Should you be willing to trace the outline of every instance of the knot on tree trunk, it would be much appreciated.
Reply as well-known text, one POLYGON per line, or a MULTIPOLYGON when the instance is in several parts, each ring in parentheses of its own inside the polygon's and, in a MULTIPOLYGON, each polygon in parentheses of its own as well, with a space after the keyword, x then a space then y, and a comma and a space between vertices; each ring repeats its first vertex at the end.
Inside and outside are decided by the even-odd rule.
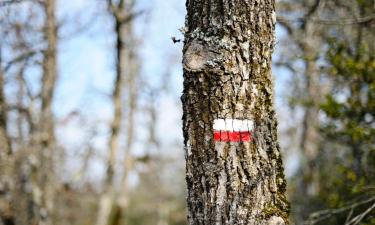
POLYGON ((184 50, 184 54, 182 62, 183 64, 183 68, 188 71, 191 72, 216 72, 211 70, 217 66, 217 65, 221 60, 220 53, 213 51, 209 49, 208 45, 204 44, 203 42, 195 40, 185 45, 184 50))

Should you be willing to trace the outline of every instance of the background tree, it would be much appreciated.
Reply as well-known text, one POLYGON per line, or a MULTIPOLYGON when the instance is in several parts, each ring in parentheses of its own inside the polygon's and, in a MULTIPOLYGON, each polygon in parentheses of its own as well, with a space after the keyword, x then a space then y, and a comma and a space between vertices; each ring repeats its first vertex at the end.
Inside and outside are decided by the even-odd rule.
POLYGON ((14 222, 14 216, 11 207, 11 201, 12 179, 12 173, 10 170, 12 167, 12 162, 11 160, 12 156, 11 141, 8 132, 8 118, 7 103, 5 94, 4 90, 5 84, 5 78, 2 66, 2 50, 0 47, 0 144, 2 148, 0 152, 0 194, 0 218, 5 225, 14 222))
POLYGON ((318 135, 320 140, 300 147, 301 157, 299 172, 293 177, 291 196, 293 208, 293 219, 296 224, 302 224, 313 211, 320 210, 326 210, 312 215, 307 223, 318 224, 351 224, 360 223, 360 215, 372 206, 372 202, 362 202, 363 198, 367 199, 372 195, 370 191, 359 188, 365 180, 366 187, 372 186, 368 175, 371 167, 366 166, 366 175, 358 173, 363 163, 363 154, 370 156, 372 138, 365 135, 358 139, 358 130, 368 134, 373 132, 362 122, 369 111, 367 99, 362 97, 368 95, 366 87, 370 87, 373 81, 367 77, 373 73, 371 66, 359 67, 355 66, 369 63, 372 57, 371 51, 373 47, 369 40, 374 34, 368 29, 364 29, 373 26, 373 3, 360 1, 306 1, 304 5, 294 1, 283 1, 279 4, 281 15, 278 20, 287 32, 285 40, 293 43, 297 48, 290 48, 283 50, 283 62, 277 64, 289 68, 293 75, 294 91, 290 97, 291 108, 296 109, 296 117, 302 110, 304 119, 294 125, 301 131, 294 134, 300 137, 301 142, 309 143, 309 136, 304 135, 308 124, 313 125, 314 133, 318 135), (305 48, 298 46, 301 41, 307 45, 316 53, 314 57, 307 57, 305 48), (301 61, 306 65, 313 63, 315 73, 308 75, 308 66, 300 68, 301 61), (308 111, 314 108, 315 118, 306 120, 308 111), (303 90, 312 90, 307 81, 315 79, 314 92, 303 90), (351 209, 356 206, 351 213, 347 210, 340 210, 336 211, 332 208, 351 209), (313 156, 304 146, 315 149, 313 156), (304 33, 309 26, 313 32, 304 33), (304 15, 296 19, 294 13, 304 15), (340 215, 331 212, 340 212, 340 215))
POLYGON ((47 48, 43 52, 43 61, 42 65, 43 71, 40 94, 41 98, 41 111, 38 123, 38 131, 37 138, 39 149, 37 155, 39 160, 39 164, 35 166, 39 169, 38 174, 38 185, 42 193, 39 208, 35 210, 41 212, 40 219, 41 220, 40 224, 50 225, 54 223, 52 219, 54 204, 54 194, 56 187, 56 182, 54 182, 55 176, 54 160, 56 159, 56 145, 54 125, 54 115, 52 108, 56 86, 56 82, 58 78, 57 69, 58 28, 56 18, 56 5, 55 0, 45 0, 42 4, 45 15, 44 32, 44 36, 47 48))
MULTIPOLYGON (((57 150, 54 140, 54 116, 52 110, 52 106, 55 87, 55 82, 57 78, 57 63, 56 59, 57 43, 57 25, 55 17, 55 5, 53 0, 39 2, 31 1, 23 6, 23 10, 15 10, 21 3, 17 1, 9 1, 3 10, 2 19, 3 47, 2 52, 6 52, 3 63, 2 72, 8 84, 15 79, 17 86, 12 90, 14 95, 9 95, 6 87, 11 85, 3 85, 4 100, 5 104, 4 113, 9 116, 5 124, 17 124, 17 132, 12 132, 9 136, 9 147, 14 147, 14 152, 5 158, 8 163, 5 171, 9 172, 7 176, 12 178, 10 195, 7 199, 12 202, 8 214, 13 215, 13 220, 6 222, 12 224, 23 224, 27 223, 52 224, 55 182, 51 181, 55 178, 54 158, 57 150), (31 87, 24 75, 27 66, 30 62, 41 71, 39 78, 41 78, 40 86, 31 87), (26 101, 30 104, 25 105, 26 101)), ((6 126, 11 128, 15 126, 6 126)))
POLYGON ((315 172, 319 154, 321 137, 319 130, 320 125, 319 114, 319 107, 326 88, 321 80, 321 61, 324 56, 322 50, 326 33, 326 26, 315 21, 320 16, 335 9, 328 1, 313 0, 295 1, 286 0, 278 2, 278 23, 286 32, 285 38, 281 38, 280 47, 280 54, 277 58, 275 63, 277 67, 284 68, 292 74, 291 91, 287 91, 286 97, 293 118, 288 125, 288 133, 281 136, 285 139, 291 139, 291 143, 287 147, 289 154, 298 154, 298 157, 300 162, 298 171, 289 186, 293 193, 298 192, 298 194, 292 194, 292 214, 297 224, 302 223, 302 220, 309 214, 310 210, 309 197, 314 196, 319 188, 319 183, 318 174, 315 172))
POLYGON ((97 225, 116 224, 122 224, 125 216, 125 212, 128 202, 128 175, 129 171, 132 167, 133 161, 131 154, 131 150, 133 141, 134 129, 134 115, 136 111, 137 103, 137 89, 138 67, 134 50, 135 40, 132 32, 132 22, 135 16, 134 7, 135 1, 131 0, 122 0, 117 3, 110 0, 108 2, 108 9, 114 21, 116 40, 115 46, 116 48, 116 77, 112 97, 114 109, 113 114, 113 119, 110 125, 111 129, 111 134, 109 142, 109 156, 107 166, 106 180, 104 186, 104 190, 99 207, 97 225), (116 160, 120 149, 119 144, 120 139, 124 108, 124 86, 128 94, 126 103, 128 112, 127 117, 127 124, 126 143, 124 149, 123 169, 119 191, 115 189, 115 174, 116 160))
MULTIPOLYGON (((66 2, 62 1, 12 1, 0 1, 1 64, 0 151, 0 224, 40 224, 44 223, 63 224, 95 224, 98 214, 100 199, 103 195, 105 174, 109 156, 110 142, 117 144, 112 167, 113 176, 109 179, 113 188, 110 204, 110 211, 105 223, 119 224, 149 221, 157 220, 159 224, 170 223, 181 224, 185 222, 184 185, 180 178, 183 158, 182 147, 177 135, 172 134, 168 140, 162 140, 159 132, 166 123, 173 121, 170 127, 179 126, 178 107, 178 97, 172 98, 166 87, 175 89, 175 84, 170 85, 171 73, 175 73, 179 50, 170 48, 152 51, 166 55, 168 60, 145 59, 155 72, 145 72, 145 67, 139 63, 138 54, 141 49, 141 40, 143 33, 150 33, 158 17, 149 13, 154 19, 150 25, 145 22, 146 16, 139 9, 147 8, 150 12, 157 8, 151 1, 95 1, 66 2), (114 101, 118 110, 112 112, 116 119, 106 114, 106 110, 112 108, 114 101), (162 124, 158 118, 175 109, 162 124), (143 209, 150 213, 144 218, 138 219, 143 209), (157 69, 151 62, 156 62, 167 69, 157 69), (146 202, 156 198, 158 207, 146 202), (139 188, 140 184, 148 182, 156 184, 139 188), (108 69, 98 72, 100 67, 108 63, 108 69), (122 72, 116 74, 116 63, 122 72), (170 171, 176 176, 171 182, 170 171), (169 110, 163 111, 167 101, 169 110), (8 143, 12 150, 4 149, 8 143), (133 22, 138 25, 133 31, 133 22), (88 80, 81 80, 85 75, 88 80), (148 198, 142 198, 147 193, 148 198)), ((165 42, 161 45, 171 47, 170 39, 165 30, 152 35, 165 42)), ((175 23, 172 27, 178 34, 178 28, 175 23)), ((168 13, 176 10, 169 6, 168 13)), ((147 38, 147 44, 154 40, 147 38)))
POLYGON ((374 89, 375 81, 374 54, 375 46, 372 41, 374 34, 374 19, 367 19, 374 14, 374 3, 363 1, 359 1, 347 8, 354 17, 353 22, 350 26, 343 26, 331 27, 332 30, 326 40, 329 47, 326 53, 327 64, 324 75, 334 86, 320 106, 325 118, 320 129, 324 138, 317 172, 322 182, 317 196, 311 201, 316 201, 315 205, 316 209, 331 209, 324 213, 318 212, 310 216, 309 224, 373 224, 375 221, 372 215, 375 207, 374 190, 374 156, 375 152, 374 125, 374 89), (338 211, 332 210, 346 208, 345 210, 338 211), (339 37, 336 32, 340 33, 339 37))

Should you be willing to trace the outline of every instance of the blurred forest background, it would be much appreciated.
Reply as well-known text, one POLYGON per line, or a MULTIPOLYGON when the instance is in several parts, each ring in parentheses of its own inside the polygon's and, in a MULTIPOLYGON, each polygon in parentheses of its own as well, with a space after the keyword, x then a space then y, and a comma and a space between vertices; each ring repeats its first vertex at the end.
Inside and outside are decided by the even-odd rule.
MULTIPOLYGON (((181 57, 185 8, 183 0, 0 0, 0 225, 26 224, 129 225, 186 225, 184 153, 182 143, 180 95, 182 91, 182 78, 181 57)), ((279 138, 282 146, 292 212, 291 224, 350 225, 375 225, 375 0, 278 0, 277 5, 277 43, 274 55, 273 71, 276 87, 276 106, 279 122, 279 138)))

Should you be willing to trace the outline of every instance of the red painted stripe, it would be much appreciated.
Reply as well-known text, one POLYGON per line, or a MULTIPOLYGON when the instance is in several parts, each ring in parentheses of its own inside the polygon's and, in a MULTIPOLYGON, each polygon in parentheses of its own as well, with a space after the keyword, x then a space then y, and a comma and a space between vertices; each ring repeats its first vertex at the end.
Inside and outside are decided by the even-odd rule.
POLYGON ((249 131, 214 131, 214 139, 215 141, 228 142, 244 142, 251 141, 252 135, 253 134, 249 131))

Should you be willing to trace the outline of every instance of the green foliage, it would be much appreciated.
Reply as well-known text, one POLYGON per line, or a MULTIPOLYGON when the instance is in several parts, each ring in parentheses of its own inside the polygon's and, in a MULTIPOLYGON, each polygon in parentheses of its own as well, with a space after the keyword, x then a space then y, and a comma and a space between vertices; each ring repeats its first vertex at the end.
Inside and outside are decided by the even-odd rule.
POLYGON ((347 43, 333 44, 328 53, 327 60, 331 63, 329 76, 337 86, 334 88, 333 92, 326 96, 326 100, 321 107, 328 119, 323 130, 325 134, 334 140, 346 143, 353 146, 356 145, 362 147, 373 144, 375 139, 375 129, 374 125, 375 111, 375 60, 367 48, 361 48, 357 54, 361 57, 351 55, 343 48, 346 46, 351 46, 347 43))
MULTIPOLYGON (((288 46, 283 61, 293 74, 293 85, 292 96, 289 100, 289 107, 303 117, 300 123, 292 126, 297 127, 294 136, 305 138, 289 145, 300 150, 299 170, 289 183, 289 190, 293 214, 293 219, 296 224, 303 224, 311 214, 310 219, 307 224, 336 225, 346 224, 351 219, 365 212, 375 204, 375 23, 373 16, 375 12, 375 1, 364 0, 346 1, 304 1, 284 0, 279 3, 280 17, 286 20, 279 23, 287 29, 289 38, 286 43, 292 42, 295 46, 296 50, 288 46), (302 16, 308 14, 298 23, 287 23, 287 19, 293 20, 295 15, 302 16), (333 22, 318 23, 319 19, 333 22), (372 202, 365 202, 372 199, 372 202)), ((375 224, 375 210, 371 209, 359 222, 349 224, 375 224)))
MULTIPOLYGON (((375 192, 375 56, 366 43, 362 43, 356 50, 351 43, 332 38, 329 42, 329 49, 327 53, 328 71, 327 77, 334 86, 321 105, 321 109, 325 117, 321 129, 323 140, 318 167, 320 182, 318 194, 313 200, 317 205, 316 209, 339 209, 374 196, 375 192)), ((348 210, 333 214, 319 224, 345 224, 350 210, 348 210)), ((353 215, 361 214, 375 202, 369 203, 360 205, 354 208, 353 215)), ((374 224, 373 211, 364 218, 360 224, 374 224)))

